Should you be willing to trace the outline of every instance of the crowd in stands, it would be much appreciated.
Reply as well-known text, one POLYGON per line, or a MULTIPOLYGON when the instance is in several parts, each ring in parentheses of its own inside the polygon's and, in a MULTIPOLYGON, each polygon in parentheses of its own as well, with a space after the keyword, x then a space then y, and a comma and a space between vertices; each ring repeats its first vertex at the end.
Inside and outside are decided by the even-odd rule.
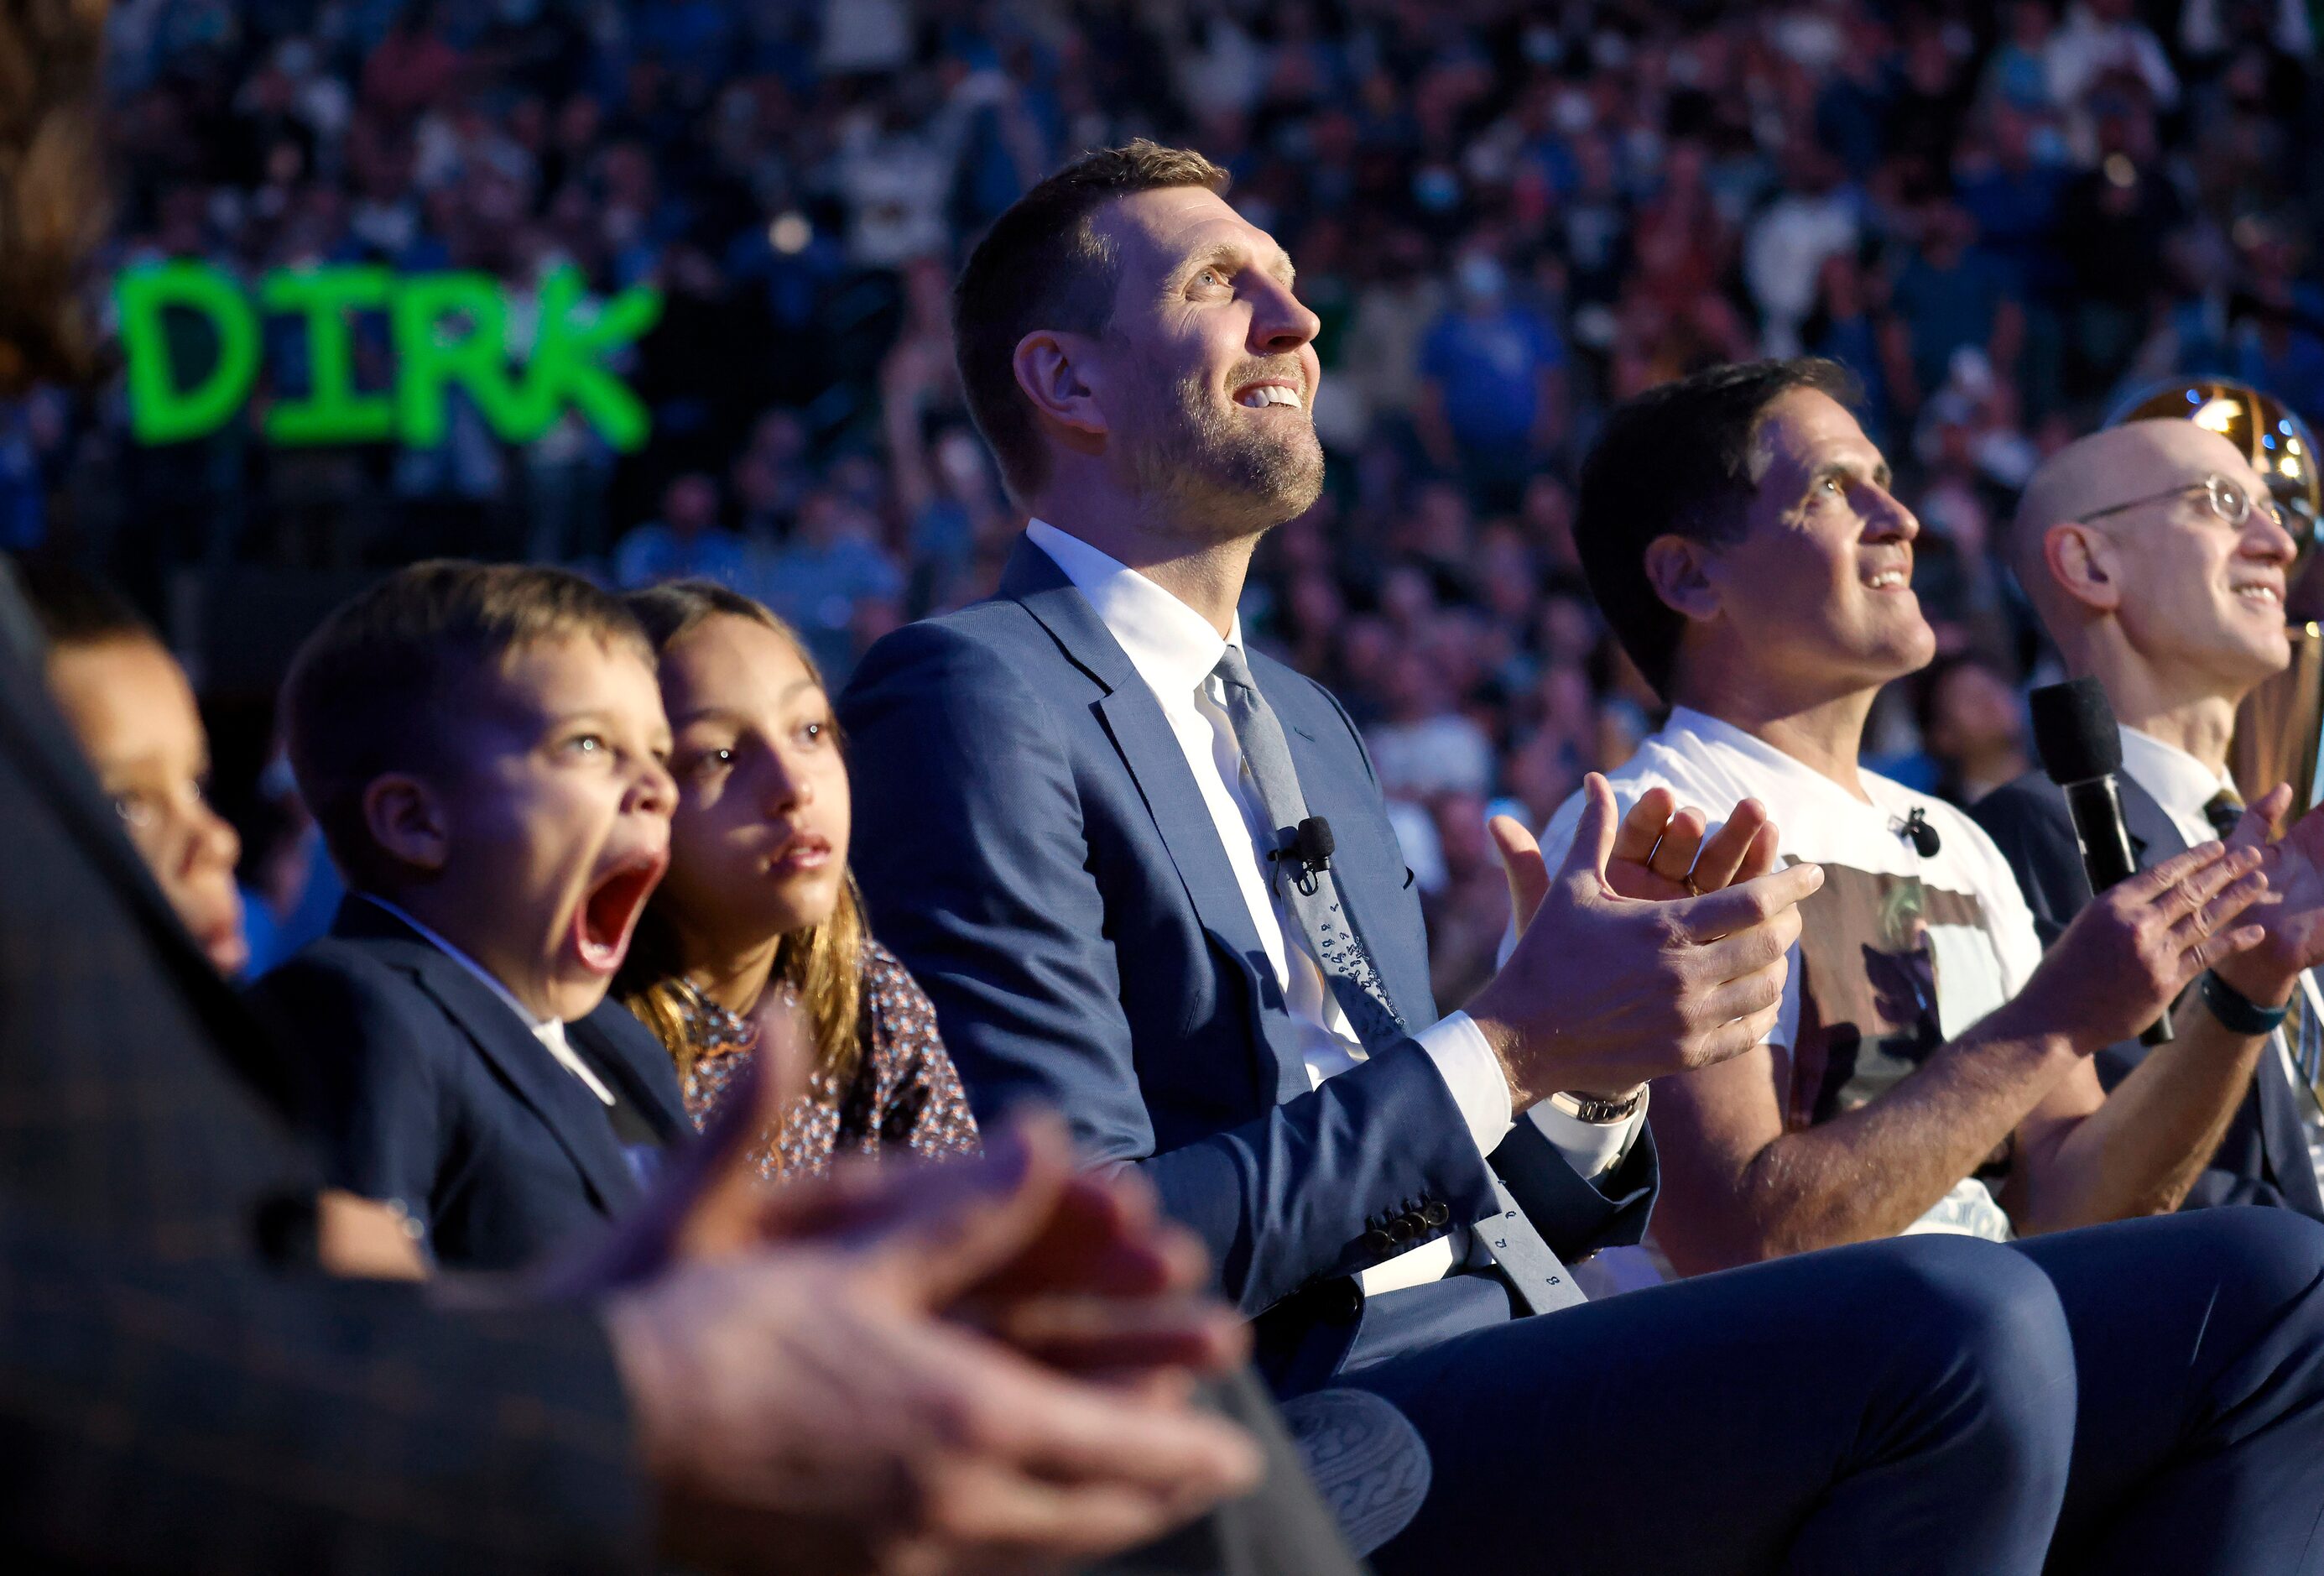
POLYGON ((0 23, 0 386, 15 426, 13 534, 0 548, 0 1452, 31 1488, 0 1533, 30 1559, 122 1568, 2324 1572, 2324 810, 2227 761, 2237 710, 2284 671, 2310 515, 2197 418, 2098 424, 2164 371, 2234 375, 2301 408, 2310 320, 2298 149, 2323 101, 2298 5, 124 4, 0 23), (2136 869, 2091 893, 2086 836, 2056 784, 2027 770, 2021 696, 2068 672, 2136 869), (155 279, 220 281, 210 394, 152 422, 155 279), (77 228, 59 193, 118 197, 94 278, 132 282, 86 334, 69 295, 77 228), (557 416, 542 390, 579 385, 576 325, 657 307, 603 383, 557 416), (106 16, 117 182, 82 170, 88 31, 106 16), (315 269, 373 292, 360 326, 284 307, 315 269))
MULTIPOLYGON (((439 551, 567 563, 615 587, 701 575, 758 597, 796 626, 835 683, 881 633, 990 592, 1018 524, 968 420, 951 363, 946 290, 965 247, 1014 197, 1074 151, 1148 134, 1196 146, 1234 172, 1234 202, 1289 248, 1322 329, 1324 498, 1267 543, 1242 611, 1254 638, 1344 696, 1373 749, 1434 927, 1437 995, 1456 1004, 1488 973, 1507 915, 1483 822, 1496 802, 1540 826, 1589 768, 1622 761, 1656 711, 1591 607, 1570 544, 1574 465, 1609 403, 1693 367, 1763 352, 1830 355, 1861 379, 1865 428, 1895 461, 1923 525, 1919 584, 1944 657, 1881 707, 1869 755, 1909 781, 1966 799, 2023 768, 2016 693, 2042 655, 1993 541, 2031 468, 2130 389, 2172 371, 2241 376, 2312 417, 2324 407, 2324 300, 2316 288, 2314 133, 2324 127, 2309 12, 2296 0, 1521 5, 1498 0, 1008 5, 869 0, 124 1, 112 11, 107 71, 119 209, 105 265, 196 257, 244 274, 321 262, 485 270, 521 297, 555 264, 576 264, 600 292, 650 283, 663 311, 621 369, 651 412, 650 440, 622 455, 576 417, 512 447, 459 399, 436 447, 270 448, 254 423, 308 375, 297 338, 269 338, 251 412, 212 437, 156 448, 130 441, 119 392, 84 401, 42 392, 0 413, 0 538, 59 545, 130 586, 182 649, 217 648, 203 598, 239 566, 377 567, 439 551)), ((313 861, 288 852, 264 788, 230 780, 221 795, 246 832, 245 882, 287 914, 313 861)))

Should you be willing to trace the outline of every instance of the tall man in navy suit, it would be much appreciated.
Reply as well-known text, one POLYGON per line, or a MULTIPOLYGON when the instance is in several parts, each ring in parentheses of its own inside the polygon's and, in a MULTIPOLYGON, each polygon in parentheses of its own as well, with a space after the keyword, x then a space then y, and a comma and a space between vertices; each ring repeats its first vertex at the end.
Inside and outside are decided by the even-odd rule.
POLYGON ((1649 811, 1618 825, 1602 780, 1572 853, 1554 877, 1513 824, 1498 828, 1525 928, 1508 964, 1463 1012, 1440 1021, 1427 990, 1424 931, 1361 741, 1326 691, 1244 648, 1234 612, 1256 540, 1318 496, 1314 333, 1281 248, 1223 202, 1224 174, 1197 155, 1141 144, 1084 156, 1003 214, 967 264, 955 296, 956 347, 970 404, 1030 524, 993 600, 894 634, 870 652, 839 708, 855 748, 858 869, 878 932, 929 989, 948 1043, 985 1113, 1027 1095, 1058 1106, 1093 1159, 1139 1168, 1206 1241, 1282 1389, 1333 1382, 1377 1390, 1415 1420, 1435 1460, 1421 1516, 1377 1557, 1383 1570, 2028 1572, 2042 1570, 2070 1474, 2107 1513, 2076 1554, 2109 1571, 2284 1571, 2269 1492, 2306 1490, 2324 1356, 2304 1292, 2324 1262, 2265 1264, 2228 1314, 2233 1358, 2144 1366, 2127 1342, 2079 1341, 2069 1314, 2165 1267, 2178 1247, 2143 1222, 2087 1234, 2044 1256, 1957 1238, 1919 1238, 1839 1249, 1577 1307, 1566 1261, 1638 1235, 1655 1182, 1652 1146, 1637 1127, 1648 1079, 1738 1054, 1767 1028, 1812 866, 1768 874, 1774 839, 1745 819, 1694 866, 1701 897, 1635 898, 1662 827, 1649 811), (2189 1389, 2241 1383, 2240 1430, 2076 1441, 2077 1388, 2208 1420, 2189 1389))
MULTIPOLYGON (((2126 826, 2142 868, 2216 836, 2261 839, 2289 807, 2282 793, 2263 793, 2253 814, 2226 765, 2236 711, 2246 695, 2289 662, 2283 595, 2295 549, 2264 482, 2231 441, 2189 421, 2143 421, 2093 433, 2058 453, 2029 482, 2012 528, 2011 545, 2018 576, 2071 672, 2100 681, 2123 727, 2123 771, 2116 776, 2126 826)), ((2231 1051, 2250 1092, 2213 1131, 2209 1160, 2183 1207, 2272 1203, 2324 1219, 2324 1013, 2313 975, 2298 969, 2290 933, 2260 952, 2234 961, 2237 986, 2263 1009, 2293 1008, 2280 1031, 2236 1037, 2231 1051)), ((1972 811, 2010 861, 2046 946, 2090 899, 2062 793, 2036 773, 1988 794, 1972 811)), ((2310 813, 2272 850, 2268 872, 2290 913, 2315 907, 2324 819, 2310 813)), ((2147 1057, 2135 1039, 2098 1053, 2098 1072, 2111 1088, 2147 1057)))

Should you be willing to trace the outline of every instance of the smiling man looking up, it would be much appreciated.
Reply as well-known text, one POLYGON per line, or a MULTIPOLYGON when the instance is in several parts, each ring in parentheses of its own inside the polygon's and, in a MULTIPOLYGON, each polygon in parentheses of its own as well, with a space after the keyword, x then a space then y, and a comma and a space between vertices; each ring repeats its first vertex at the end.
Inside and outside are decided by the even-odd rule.
MULTIPOLYGON (((2126 828, 2141 865, 2156 864, 2226 830, 2259 839, 2285 806, 2255 783, 2253 814, 2226 765, 2238 704, 2290 661, 2283 594, 2296 550, 2265 485, 2234 443, 2189 420, 2153 420, 2098 431, 2061 450, 2033 478, 2021 499, 2010 539, 2018 576, 2071 673, 2098 679, 2122 724, 2123 769, 2117 775, 2126 828)), ((2301 935, 2278 925, 2273 943, 2220 968, 2222 977, 2255 1014, 2243 1021, 2252 1028, 2290 1007, 2280 1031, 2240 1036, 2221 1069, 2242 1068, 2247 1090, 2185 1204, 2272 1203, 2324 1218, 2323 1015, 2301 935)), ((2015 867, 2044 941, 2056 936, 2089 899, 2063 794, 2036 774, 1994 792, 1973 811, 2015 867)), ((2312 812, 2269 851, 2268 876, 2289 912, 2312 911, 2323 900, 2315 858, 2324 851, 2324 817, 2312 812)), ((2098 1053, 2098 1071, 2111 1082, 2131 1076, 2150 1053, 2133 1039, 2098 1053)))
MULTIPOLYGON (((2324 1230, 2287 1210, 2226 1210, 2144 1219, 2183 1197, 2251 1074, 2253 1038, 2198 1010, 2108 1098, 2090 1065, 2095 1051, 2135 1034, 2196 977, 2304 944, 2317 926, 2291 903, 2258 906, 2261 853, 2209 841, 2158 863, 2089 904, 2043 954, 2007 864, 1969 818, 1860 768, 1857 750, 1877 688, 1926 663, 1935 643, 1911 588, 1916 523, 1845 403, 1853 385, 1833 364, 1805 360, 1720 366, 1646 393, 1611 412, 1584 466, 1575 533, 1586 573, 1610 626, 1674 710, 1614 781, 1633 811, 1684 799, 1779 823, 1784 854, 1821 863, 1775 1033, 1748 1052, 1660 1081, 1655 1096, 1665 1177, 1655 1236, 1683 1270, 1718 1269, 1876 1238, 2017 1237, 1990 1256, 2033 1265, 2054 1287, 2070 1335, 2076 1426, 2070 1470, 2049 1561, 2051 1571, 2272 1572, 2324 1566, 2310 1514, 2282 1511, 2324 1493, 2324 1230), (2276 1421, 2255 1429, 2240 1414, 2260 1371, 2274 1375, 2276 1421)), ((1646 868, 1674 891, 1717 882, 1731 839, 1674 814, 1646 868)), ((1550 856, 1598 810, 1580 802, 1561 811, 1544 842, 1550 856)), ((2305 894, 2296 849, 2267 856, 2305 894)))
MULTIPOLYGON (((1891 492, 1888 466, 1843 403, 1852 387, 1836 366, 1806 359, 1722 367, 1646 394, 1614 413, 1585 467, 1576 537, 1594 591, 1618 636, 1674 707, 1669 721, 1613 779, 1625 802, 1659 787, 1715 808, 1757 797, 1784 828, 1785 855, 1823 864, 1827 886, 1803 908, 1803 932, 1779 1025, 1766 1045, 1656 1090, 1666 1174, 1656 1238, 1690 1272, 1920 1228, 2007 1238, 2172 1210, 2192 1184, 2248 1078, 2252 1047, 2205 1014, 2107 1099, 2090 1060, 2096 1050, 2136 1034, 2180 989, 2214 965, 2229 971, 2260 941, 2258 852, 2201 845, 2110 893, 2059 938, 2047 962, 2012 872, 1988 838, 1958 811, 1860 768, 1857 755, 1867 714, 1880 687, 1928 663, 1935 641, 1912 588, 1916 519, 1891 492)), ((1674 881, 1688 876, 1694 839, 1678 836, 1655 852, 1654 867, 1674 881)), ((1544 839, 1554 857, 1582 810, 1569 803, 1544 839)))
MULTIPOLYGON (((1517 950, 1464 1013, 1436 1015, 1419 911, 1361 743, 1328 691, 1244 646, 1235 611, 1255 542, 1318 496, 1314 333, 1280 247, 1222 199, 1224 174, 1195 153, 1140 144, 1088 154, 1026 194, 977 246, 956 291, 955 337, 964 389, 1029 525, 992 600, 890 635, 866 656, 839 709, 853 746, 858 869, 875 930, 924 984, 980 1114, 1031 1096, 1062 1111, 1093 1160, 1138 1170, 1210 1246, 1226 1293, 1257 1320, 1262 1363, 1281 1391, 1362 1387, 1391 1400, 1426 1441, 1434 1469, 1419 1515, 1374 1556, 1383 1572, 1484 1570, 1997 1576, 2042 1571, 2068 1483, 2078 1392, 2193 1428, 2185 1439, 2152 1427, 2084 1478, 2110 1511, 2087 1568, 2122 1571, 2285 1571, 2285 1530, 2214 1513, 2221 1498, 2266 1489, 2276 1505, 2324 1498, 2324 1446, 2307 1387, 2267 1378, 2242 1387, 2235 1423, 2262 1443, 2212 1438, 2206 1363, 2122 1373, 2076 1350, 2063 1304, 2072 1274, 1992 1244, 1950 1238, 1877 1242, 1575 1306, 1561 1261, 1637 1238, 1655 1179, 1640 1085, 1746 1052, 1772 1027, 1812 866, 1770 870, 1777 833, 1754 811, 1709 839, 1665 796, 1618 818, 1598 778, 1575 852, 1554 876, 1514 822, 1496 823, 1520 909, 1517 950), (1696 896, 1658 881, 1645 858, 1694 827, 1696 896)), ((2219 1301, 2228 1351, 2294 1367, 2312 1333, 2282 1312, 2324 1264, 2314 1257, 2219 1301)), ((2179 1240, 2192 1219, 2135 1224, 2088 1258, 2209 1265, 2205 1251, 2179 1240)), ((2216 1255, 2240 1271, 2247 1238, 2324 1228, 2258 1211, 2216 1255)), ((2119 1301, 2108 1277, 2080 1300, 2119 1301)))

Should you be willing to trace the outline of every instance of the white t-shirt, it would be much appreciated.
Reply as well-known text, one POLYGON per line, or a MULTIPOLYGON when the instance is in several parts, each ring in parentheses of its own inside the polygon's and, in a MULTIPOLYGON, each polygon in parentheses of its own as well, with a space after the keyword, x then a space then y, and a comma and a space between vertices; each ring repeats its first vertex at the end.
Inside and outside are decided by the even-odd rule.
MULTIPOLYGON (((2030 913, 2006 860, 1984 831, 1951 806, 1868 772, 1860 774, 1869 805, 1812 768, 1733 727, 1683 707, 1609 779, 1622 811, 1659 783, 1710 817, 1714 830, 1740 799, 1758 798, 1778 826, 1783 857, 1821 865, 1825 885, 1802 905, 1803 936, 1793 950, 1779 1023, 1768 1038, 1786 1131, 1803 1129, 1877 1099, 2022 987, 2043 955, 2030 913), (1905 818, 1916 809, 1939 836, 1938 851, 1923 858, 1903 834, 1905 818)), ((1959 1232, 2003 1241, 2012 1234, 2008 1219, 1984 1181, 1967 1176, 1908 1230, 1959 1232)), ((1541 841, 1554 869, 1571 843, 1582 802, 1578 794, 1557 811, 1541 841)))

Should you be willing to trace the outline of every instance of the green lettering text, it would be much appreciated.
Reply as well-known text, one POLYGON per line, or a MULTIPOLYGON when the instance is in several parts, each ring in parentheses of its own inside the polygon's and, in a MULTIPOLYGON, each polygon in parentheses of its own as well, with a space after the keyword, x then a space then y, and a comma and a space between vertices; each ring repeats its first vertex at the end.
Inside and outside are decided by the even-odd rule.
POLYGON ((505 367, 506 310, 502 293, 491 276, 477 272, 412 276, 401 282, 394 293, 392 318, 399 366, 396 394, 397 434, 406 445, 425 448, 442 442, 447 427, 446 392, 455 384, 466 389, 488 424, 503 436, 518 428, 522 412, 505 367))
POLYGON ((352 348, 352 314, 384 309, 389 303, 393 277, 385 267, 335 266, 277 271, 264 280, 261 303, 268 313, 301 314, 305 320, 309 392, 303 399, 280 403, 266 413, 265 434, 274 441, 286 444, 380 441, 393 437, 396 418, 392 402, 387 394, 359 394, 355 386, 352 348))
POLYGON ((546 430, 557 418, 561 405, 569 402, 617 450, 631 451, 643 444, 650 427, 649 414, 638 396, 603 365, 604 356, 645 332, 659 315, 660 297, 648 286, 634 286, 593 307, 585 301, 583 278, 577 270, 565 265, 551 271, 542 282, 539 300, 539 329, 522 386, 522 399, 532 434, 546 430))
POLYGON ((249 394, 259 362, 257 316, 235 282, 224 272, 205 264, 180 260, 134 268, 124 273, 115 284, 134 434, 142 443, 159 444, 201 437, 222 427, 249 394), (206 320, 216 342, 215 358, 207 374, 189 385, 181 386, 167 315, 173 311, 206 320))

